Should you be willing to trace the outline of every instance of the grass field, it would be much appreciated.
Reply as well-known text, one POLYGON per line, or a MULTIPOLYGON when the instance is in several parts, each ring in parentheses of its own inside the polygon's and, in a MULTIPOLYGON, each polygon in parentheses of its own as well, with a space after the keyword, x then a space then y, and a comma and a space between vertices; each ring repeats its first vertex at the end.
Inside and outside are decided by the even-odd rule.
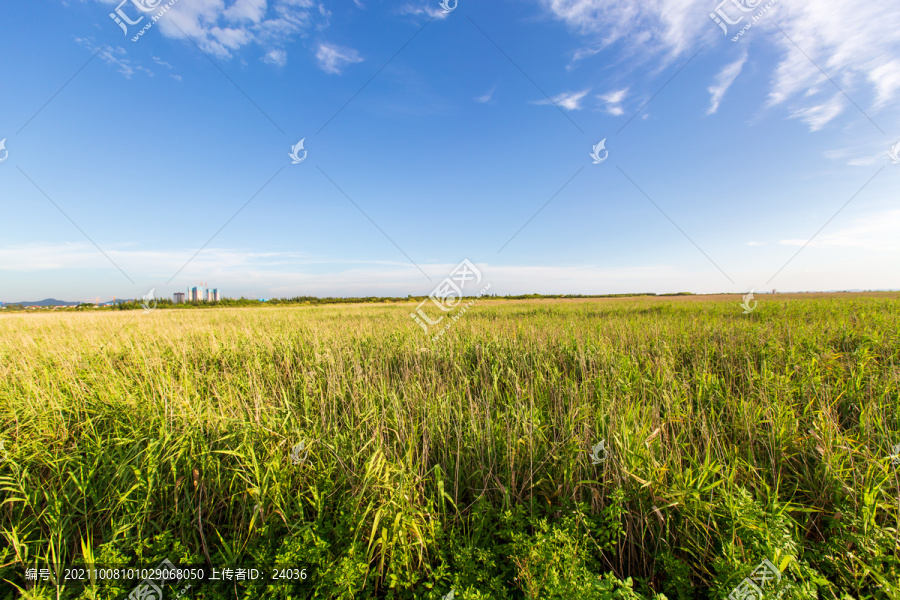
POLYGON ((59 586, 26 581, 25 568, 61 570, 67 565, 154 566, 164 559, 179 565, 253 567, 266 571, 266 580, 169 586, 167 598, 505 598, 552 599, 725 598, 766 558, 785 572, 765 590, 770 598, 900 598, 900 470, 893 456, 900 439, 900 294, 764 296, 755 312, 743 315, 737 296, 478 303, 435 343, 408 317, 415 305, 0 315, 0 532, 0 598, 124 598, 138 582, 109 580, 59 586), (305 579, 271 580, 273 569, 304 569, 305 579))

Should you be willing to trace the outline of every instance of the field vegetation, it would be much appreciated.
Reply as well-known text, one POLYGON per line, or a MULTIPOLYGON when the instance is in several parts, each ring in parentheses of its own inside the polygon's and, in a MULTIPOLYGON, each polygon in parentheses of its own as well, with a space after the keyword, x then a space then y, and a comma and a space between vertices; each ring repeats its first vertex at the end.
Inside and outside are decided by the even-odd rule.
POLYGON ((409 317, 416 304, 113 311, 0 315, 0 598, 124 598, 136 583, 102 581, 55 586, 25 580, 26 568, 47 569, 59 578, 65 565, 154 566, 164 559, 179 565, 253 567, 266 571, 266 581, 192 585, 183 598, 382 598, 679 600, 725 598, 766 558, 781 570, 781 598, 900 599, 900 449, 900 294, 763 296, 756 311, 744 315, 737 296, 503 301, 484 298, 435 343, 409 317), (272 580, 267 576, 275 569, 305 569, 306 580, 272 580), (603 441, 603 460, 592 459, 593 447, 603 441))

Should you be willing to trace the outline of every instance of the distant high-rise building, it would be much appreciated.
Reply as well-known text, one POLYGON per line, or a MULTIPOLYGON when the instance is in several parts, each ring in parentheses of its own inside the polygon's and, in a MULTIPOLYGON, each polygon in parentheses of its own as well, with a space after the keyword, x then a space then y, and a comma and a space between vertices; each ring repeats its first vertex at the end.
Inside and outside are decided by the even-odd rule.
POLYGON ((218 302, 220 301, 220 297, 219 290, 217 289, 213 289, 212 291, 211 289, 212 301, 214 302, 218 302))
POLYGON ((188 301, 193 302, 200 301, 200 292, 197 287, 192 287, 188 289, 188 301))
POLYGON ((174 294, 174 303, 177 304, 184 303, 185 299, 185 294, 183 293, 178 292, 174 294))

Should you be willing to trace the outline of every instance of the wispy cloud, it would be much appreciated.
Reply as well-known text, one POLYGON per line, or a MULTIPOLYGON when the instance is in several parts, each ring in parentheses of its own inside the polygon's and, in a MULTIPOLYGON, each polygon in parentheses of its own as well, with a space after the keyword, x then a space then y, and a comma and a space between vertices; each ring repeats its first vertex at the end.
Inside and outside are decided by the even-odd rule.
POLYGON ((328 13, 318 9, 313 0, 238 0, 227 2, 223 0, 184 0, 174 5, 159 23, 162 34, 172 39, 183 39, 184 34, 188 35, 205 51, 219 58, 228 58, 252 44, 260 45, 264 51, 264 61, 273 62, 270 55, 273 50, 284 52, 283 47, 297 35, 306 32, 316 25, 321 28, 327 26, 328 13))
POLYGON ((800 119, 808 125, 811 131, 818 131, 835 118, 844 110, 846 103, 844 96, 840 93, 836 93, 828 100, 820 104, 810 106, 806 106, 795 111, 791 115, 791 117, 800 119))
POLYGON ((868 144, 830 150, 824 153, 825 158, 834 161, 844 161, 849 166, 870 166, 884 162, 887 153, 879 139, 879 143, 873 144, 868 144))
MULTIPOLYGON (((93 38, 76 38, 76 42, 88 48, 93 52, 98 52, 97 56, 109 65, 117 69, 121 74, 130 79, 135 73, 143 73, 153 77, 153 72, 145 67, 126 57, 127 53, 125 49, 119 46, 111 46, 104 44, 97 44, 93 38)), ((164 64, 157 61, 158 64, 164 64)))
POLYGON ((620 116, 624 114, 624 110, 621 105, 627 94, 628 88, 622 89, 598 96, 598 97, 604 105, 604 110, 609 114, 615 116, 620 116))
MULTIPOLYGON (((900 228, 900 210, 888 210, 878 213, 874 213, 858 219, 851 225, 836 229, 832 232, 824 232, 811 241, 807 247, 814 248, 824 248, 828 247, 843 248, 861 248, 875 250, 883 252, 900 250, 900 238, 895 234, 900 228)), ((790 246, 802 246, 808 243, 808 239, 784 239, 779 244, 790 246)))
MULTIPOLYGON (((813 130, 823 127, 841 113, 839 104, 831 96, 835 90, 831 81, 818 70, 813 61, 868 113, 896 104, 900 98, 900 18, 897 5, 889 2, 847 2, 843 0, 818 0, 814 2, 779 2, 767 13, 784 33, 763 18, 747 34, 778 51, 777 65, 772 69, 767 107, 772 108, 784 104, 789 117, 800 119, 813 130)), ((540 0, 545 9, 554 17, 564 22, 588 41, 587 48, 579 57, 595 53, 598 49, 629 39, 629 49, 643 60, 660 54, 666 63, 723 37, 707 15, 715 5, 708 0, 619 0, 540 0)), ((710 109, 717 107, 716 96, 719 90, 727 90, 724 79, 710 88, 712 99, 710 109)), ((733 62, 723 68, 723 74, 736 68, 733 62)))
POLYGON ((585 90, 580 92, 569 92, 563 93, 551 99, 545 99, 533 102, 537 105, 549 105, 553 104, 558 106, 567 110, 581 110, 581 103, 584 98, 591 90, 585 90))
POLYGON ((434 19, 444 19, 448 17, 450 13, 445 13, 443 10, 436 6, 437 2, 434 3, 406 4, 399 9, 399 14, 403 15, 420 16, 425 16, 434 19))
POLYGON ((263 59, 265 62, 279 66, 284 66, 287 62, 287 55, 286 51, 279 49, 273 49, 266 53, 263 59))
POLYGON ((364 60, 355 49, 348 48, 326 43, 323 43, 318 46, 316 57, 319 62, 320 67, 326 72, 332 74, 340 74, 347 65, 362 62, 364 60))
POLYGON ((258 23, 264 18, 266 11, 267 0, 236 0, 233 4, 224 10, 223 14, 228 20, 238 22, 242 21, 258 23))
POLYGON ((708 116, 716 113, 725 94, 742 70, 747 58, 747 54, 745 51, 739 59, 725 66, 717 75, 712 86, 708 88, 711 98, 710 105, 706 112, 708 116))
MULTIPOLYGON (((572 53, 572 63, 576 63, 586 58, 594 56, 602 51, 602 48, 592 46, 578 49, 572 53)), ((572 68, 573 65, 569 65, 568 68, 572 68)))
MULTIPOLYGON (((30 277, 11 298, 9 289, 0 290, 0 300, 7 302, 53 297, 68 300, 120 297, 138 297, 154 286, 159 297, 165 297, 203 279, 229 297, 258 294, 276 298, 303 295, 386 296, 427 295, 435 287, 409 262, 388 260, 338 260, 296 252, 249 251, 235 248, 208 247, 169 285, 164 284, 196 250, 192 247, 145 251, 133 245, 104 245, 108 255, 131 273, 138 284, 134 289, 124 289, 114 277, 92 280, 96 273, 112 269, 107 259, 88 243, 43 243, 0 245, 0 273, 44 273, 42 278, 30 277), (66 272, 67 278, 85 272, 84 284, 66 285, 66 292, 46 284, 55 281, 52 271, 66 272)), ((609 293, 694 291, 700 293, 729 291, 710 281, 707 267, 696 269, 662 263, 639 266, 600 266, 592 264, 534 265, 504 265, 477 262, 477 266, 492 285, 492 294, 546 293, 603 294, 609 293)), ((821 234, 810 246, 859 247, 860 257, 871 255, 848 276, 835 273, 831 267, 811 273, 798 273, 778 286, 790 289, 837 289, 855 287, 885 287, 884 272, 891 272, 900 244, 895 234, 900 225, 900 209, 873 215, 831 235, 821 234)), ((455 263, 422 263, 422 268, 437 282, 456 267, 455 263)), ((800 246, 807 240, 784 240, 782 244, 800 246)), ((855 254, 846 260, 860 260, 855 254)))
POLYGON ((495 92, 496 88, 494 87, 484 95, 480 96, 474 98, 475 101, 479 103, 487 103, 491 101, 495 92))
MULTIPOLYGON (((278 65, 284 65, 288 56, 285 48, 296 36, 304 34, 315 27, 321 30, 328 26, 329 12, 313 0, 183 0, 173 5, 158 22, 159 32, 167 38, 182 40, 186 34, 204 51, 217 58, 227 59, 254 44, 263 49, 262 62, 278 65)), ((96 0, 113 8, 122 0, 96 0)), ((116 64, 125 75, 130 75, 127 65, 116 64)), ((132 73, 137 69, 132 65, 132 73)))
POLYGON ((709 3, 698 0, 658 0, 654 2, 643 0, 621 0, 613 3, 608 0, 540 0, 545 8, 557 18, 565 22, 578 32, 595 40, 596 44, 581 54, 579 58, 595 53, 597 47, 604 47, 626 38, 636 42, 650 54, 662 51, 674 56, 686 51, 701 35, 708 23, 709 3))
MULTIPOLYGON (((401 296, 430 293, 435 285, 423 278, 417 268, 405 262, 369 260, 335 260, 296 252, 265 252, 215 247, 206 248, 167 288, 162 285, 194 252, 192 248, 165 250, 144 250, 126 246, 105 248, 111 258, 132 272, 141 286, 156 286, 161 297, 178 291, 202 277, 229 297, 252 291, 279 296, 292 296, 300 293, 322 295, 366 295, 377 294, 401 296)), ((666 265, 639 267, 601 267, 593 265, 560 266, 556 267, 521 265, 509 266, 478 263, 478 267, 490 278, 496 292, 525 293, 535 291, 542 293, 601 293, 631 291, 641 282, 654 281, 664 291, 672 291, 664 286, 683 284, 685 275, 680 269, 666 265)), ((109 268, 106 258, 88 243, 36 243, 24 245, 0 246, 0 271, 33 272, 93 270, 109 268)), ((126 290, 113 283, 103 285, 103 289, 85 288, 81 294, 85 297, 112 295, 124 297, 146 293, 147 289, 126 290)), ((437 281, 455 268, 456 264, 431 263, 420 265, 437 281)), ((27 296, 31 293, 57 295, 41 286, 42 292, 20 292, 27 296)), ((1 298, 5 301, 31 300, 24 297, 1 298)))

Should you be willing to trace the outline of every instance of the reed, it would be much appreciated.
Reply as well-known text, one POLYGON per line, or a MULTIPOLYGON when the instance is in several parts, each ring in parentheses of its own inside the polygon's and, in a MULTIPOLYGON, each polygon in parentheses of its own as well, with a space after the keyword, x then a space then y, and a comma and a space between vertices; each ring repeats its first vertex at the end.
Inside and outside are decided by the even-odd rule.
POLYGON ((766 299, 748 316, 729 298, 635 298, 588 300, 481 301, 434 344, 408 316, 412 306, 394 305, 241 308, 0 316, 0 503, 0 598, 121 598, 134 586, 114 583, 32 587, 24 571, 78 563, 152 566, 164 558, 182 564, 306 568, 305 581, 193 587, 184 598, 443 598, 587 598, 723 598, 766 557, 781 568, 792 587, 782 598, 900 598, 900 467, 891 462, 900 438, 900 299, 896 295, 766 299), (603 440, 606 460, 592 461, 592 447, 603 440))

